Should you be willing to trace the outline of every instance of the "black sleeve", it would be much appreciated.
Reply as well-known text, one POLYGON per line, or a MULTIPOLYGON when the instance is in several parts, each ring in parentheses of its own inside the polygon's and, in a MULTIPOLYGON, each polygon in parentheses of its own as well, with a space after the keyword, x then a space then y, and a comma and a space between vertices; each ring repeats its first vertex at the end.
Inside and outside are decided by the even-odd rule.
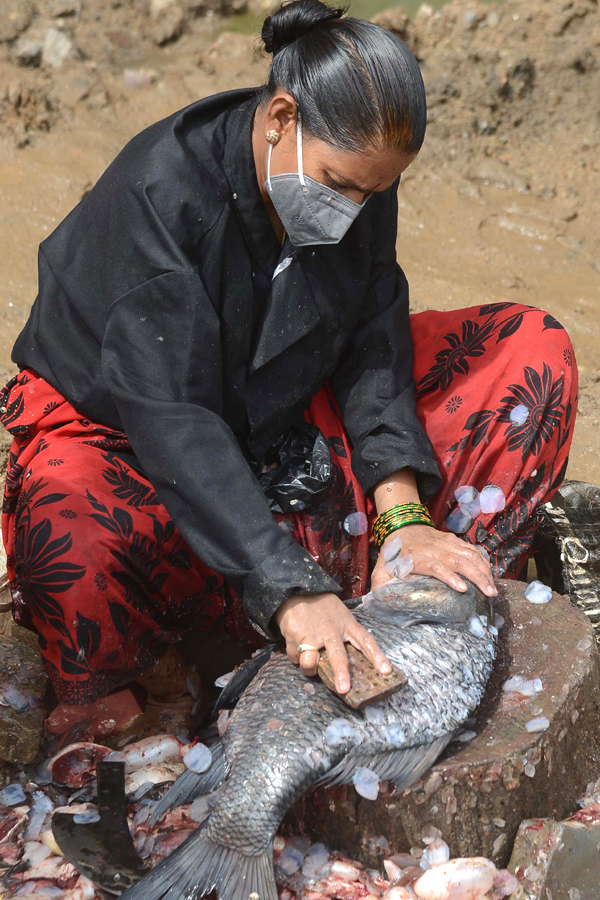
POLYGON ((378 482, 404 467, 410 467, 416 474, 420 497, 425 502, 436 493, 441 483, 440 473, 432 446, 416 414, 415 389, 413 378, 413 346, 410 328, 408 283, 403 272, 396 263, 397 207, 397 182, 387 193, 387 206, 380 218, 382 225, 374 235, 371 285, 360 321, 331 380, 352 445, 352 468, 365 493, 371 492, 378 482))
POLYGON ((188 545, 206 564, 219 573, 242 598, 251 621, 269 636, 269 623, 278 606, 293 593, 341 592, 339 587, 301 546, 279 527, 231 429, 221 417, 221 359, 218 318, 198 276, 183 272, 170 272, 146 282, 118 299, 111 308, 102 348, 102 372, 107 385, 115 401, 128 439, 146 474, 188 545))

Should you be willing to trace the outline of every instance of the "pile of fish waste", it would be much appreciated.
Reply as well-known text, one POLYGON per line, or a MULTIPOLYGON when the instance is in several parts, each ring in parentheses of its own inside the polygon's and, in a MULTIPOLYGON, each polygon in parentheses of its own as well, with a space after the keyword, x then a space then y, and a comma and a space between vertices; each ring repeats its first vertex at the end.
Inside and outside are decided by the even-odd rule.
MULTIPOLYGON (((81 743, 68 746, 38 768, 34 780, 21 779, 0 792, 0 881, 5 888, 3 900, 30 894, 60 900, 102 900, 106 896, 63 856, 50 827, 55 813, 68 813, 82 828, 99 820, 100 816, 96 802, 95 762, 121 755, 99 745, 81 743)), ((402 900, 408 898, 439 900, 446 898, 492 898, 498 900, 511 895, 518 881, 506 870, 497 870, 492 862, 481 858, 450 860, 449 848, 435 829, 431 829, 423 848, 391 856, 384 861, 385 874, 369 868, 301 835, 274 835, 273 858, 278 900, 402 900)), ((218 791, 196 798, 193 803, 168 811, 158 826, 149 823, 174 769, 180 764, 182 749, 187 746, 187 756, 205 745, 197 743, 186 745, 172 735, 161 735, 129 744, 123 752, 129 791, 126 803, 127 824, 137 852, 148 866, 154 866, 178 848, 208 817, 218 798, 218 791), (159 766, 164 766, 165 783, 158 787, 153 783, 159 766)))
MULTIPOLYGON (((504 896, 508 876, 499 875, 490 861, 450 861, 442 843, 427 850, 418 862, 390 858, 387 879, 302 838, 284 840, 276 835, 288 808, 310 788, 328 784, 352 784, 362 796, 373 799, 392 782, 398 793, 422 775, 467 722, 482 698, 494 661, 497 635, 490 600, 471 584, 464 595, 431 578, 395 579, 362 599, 353 614, 372 632, 389 659, 407 674, 408 684, 393 696, 359 711, 350 708, 319 680, 306 678, 287 656, 271 646, 240 667, 224 687, 218 704, 220 717, 210 741, 189 743, 168 734, 134 743, 115 751, 97 744, 78 744, 60 751, 25 784, 11 786, 0 800, 7 807, 2 856, 15 895, 28 892, 70 896, 76 888, 86 897, 91 889, 57 853, 49 823, 56 806, 76 814, 75 829, 93 828, 99 817, 94 790, 95 762, 124 765, 128 820, 136 853, 151 871, 123 895, 129 900, 200 897, 214 890, 222 900, 340 897, 348 900, 386 896, 391 900, 407 897, 435 898, 504 896), (33 840, 37 845, 31 867, 24 847, 33 840), (165 794, 162 785, 174 782, 165 794)), ((100 855, 92 876, 99 888, 114 889, 100 855)))

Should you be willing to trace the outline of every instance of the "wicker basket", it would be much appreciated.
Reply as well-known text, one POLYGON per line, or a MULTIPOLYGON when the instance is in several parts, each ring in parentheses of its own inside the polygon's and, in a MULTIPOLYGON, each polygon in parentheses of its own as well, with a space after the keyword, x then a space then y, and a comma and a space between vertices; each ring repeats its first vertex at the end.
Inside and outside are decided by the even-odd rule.
POLYGON ((541 508, 539 515, 539 527, 533 546, 539 579, 553 588, 556 592, 568 595, 572 601, 583 610, 593 623, 597 638, 600 642, 600 487, 581 481, 566 480, 552 499, 541 508))

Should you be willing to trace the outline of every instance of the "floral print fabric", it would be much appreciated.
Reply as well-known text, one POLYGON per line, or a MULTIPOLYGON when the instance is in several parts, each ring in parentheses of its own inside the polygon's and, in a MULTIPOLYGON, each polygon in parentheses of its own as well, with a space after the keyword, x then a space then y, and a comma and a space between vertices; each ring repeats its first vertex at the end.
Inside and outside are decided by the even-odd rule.
MULTIPOLYGON (((61 702, 87 703, 129 681, 156 662, 167 646, 191 628, 227 630, 235 639, 256 647, 262 640, 245 615, 240 598, 188 548, 139 467, 124 434, 86 420, 44 380, 28 369, 10 381, 0 396, 0 420, 13 436, 1 519, 17 622, 36 631, 45 667, 61 702)), ((457 487, 496 485, 506 494, 507 506, 500 514, 479 514, 464 539, 488 549, 497 576, 518 576, 532 545, 538 507, 558 488, 565 474, 576 409, 577 375, 568 335, 555 319, 534 308, 503 303, 450 312, 425 312, 411 316, 418 414, 433 445, 442 472, 443 486, 429 506, 436 525, 444 529, 457 487), (527 408, 527 419, 514 425, 510 414, 518 406, 527 408)), ((333 393, 326 384, 315 396, 304 417, 322 430, 332 453, 332 478, 317 507, 298 514, 277 515, 278 523, 342 586, 344 598, 364 594, 376 555, 369 533, 351 536, 344 524, 350 513, 365 513, 371 523, 375 512, 351 471, 351 450, 333 393)))

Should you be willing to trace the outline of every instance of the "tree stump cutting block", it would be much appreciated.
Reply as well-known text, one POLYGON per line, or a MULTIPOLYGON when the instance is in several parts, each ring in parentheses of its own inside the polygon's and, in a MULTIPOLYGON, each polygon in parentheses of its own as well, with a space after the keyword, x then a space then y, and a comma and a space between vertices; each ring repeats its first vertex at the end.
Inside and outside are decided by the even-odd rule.
POLYGON ((577 798, 600 769, 600 661, 591 624, 585 615, 566 598, 555 594, 546 605, 532 605, 524 596, 525 583, 502 580, 494 610, 506 620, 499 632, 498 655, 485 697, 476 714, 475 738, 467 743, 453 742, 438 762, 418 782, 398 795, 382 790, 376 802, 363 799, 350 787, 323 789, 314 792, 291 811, 290 821, 317 834, 323 841, 370 865, 377 865, 386 854, 422 847, 421 840, 437 828, 449 845, 452 856, 486 856, 500 866, 506 865, 521 820, 534 817, 564 818, 575 810, 577 798), (505 680, 515 675, 542 679, 543 691, 519 702, 501 690, 505 680), (550 726, 543 732, 529 733, 525 724, 537 717, 547 717, 550 726))

